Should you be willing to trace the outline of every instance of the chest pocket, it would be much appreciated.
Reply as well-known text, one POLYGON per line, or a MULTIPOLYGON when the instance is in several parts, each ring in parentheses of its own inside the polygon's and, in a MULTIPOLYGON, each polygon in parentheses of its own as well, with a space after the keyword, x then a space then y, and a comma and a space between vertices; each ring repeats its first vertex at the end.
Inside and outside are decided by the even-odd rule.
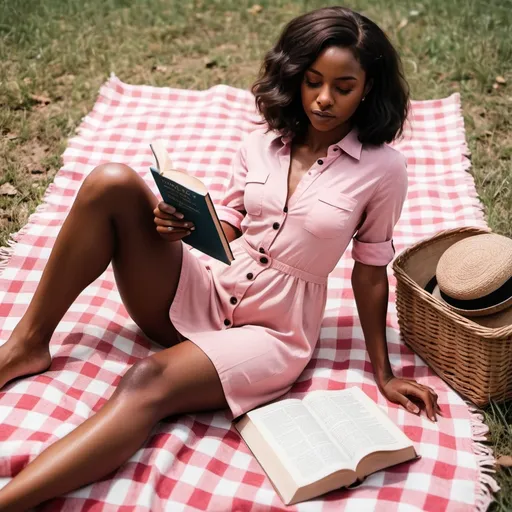
POLYGON ((357 206, 357 201, 351 197, 332 190, 326 190, 321 192, 313 204, 304 223, 304 228, 317 237, 323 239, 339 237, 347 227, 354 214, 355 207, 357 206))
POLYGON ((266 170, 259 169, 255 171, 249 171, 247 175, 244 193, 244 203, 245 211, 249 214, 255 216, 261 215, 264 196, 265 183, 268 181, 269 172, 266 170))

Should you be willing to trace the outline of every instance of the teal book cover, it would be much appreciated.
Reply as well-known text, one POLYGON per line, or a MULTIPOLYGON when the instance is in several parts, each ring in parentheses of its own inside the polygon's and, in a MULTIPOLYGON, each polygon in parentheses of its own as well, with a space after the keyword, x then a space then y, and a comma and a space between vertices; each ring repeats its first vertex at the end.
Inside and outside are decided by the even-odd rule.
POLYGON ((174 207, 184 215, 184 220, 194 223, 195 229, 190 235, 183 238, 183 242, 212 257, 229 265, 234 258, 210 197, 204 186, 204 190, 200 191, 192 188, 201 188, 193 181, 200 181, 180 171, 170 171, 167 176, 162 174, 156 169, 151 167, 151 172, 164 202, 174 207), (188 186, 179 182, 185 179, 188 181, 188 186))

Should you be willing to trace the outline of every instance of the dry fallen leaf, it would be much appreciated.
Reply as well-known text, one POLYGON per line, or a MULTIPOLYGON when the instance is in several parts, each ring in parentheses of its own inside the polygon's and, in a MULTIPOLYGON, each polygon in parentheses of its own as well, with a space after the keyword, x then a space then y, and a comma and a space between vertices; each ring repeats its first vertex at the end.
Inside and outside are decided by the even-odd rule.
POLYGON ((156 65, 152 67, 153 72, 154 71, 161 72, 166 72, 168 68, 165 66, 160 65, 156 65))
POLYGON ((58 77, 56 81, 59 83, 65 84, 69 84, 73 82, 75 79, 75 75, 71 74, 66 74, 59 77, 58 77))
POLYGON ((31 94, 30 97, 32 100, 40 104, 45 105, 51 103, 51 99, 48 97, 44 95, 41 95, 31 94))
POLYGON ((506 83, 506 79, 502 76, 497 76, 495 79, 495 80, 498 84, 505 85, 506 83))
POLYGON ((11 132, 9 132, 6 136, 7 140, 14 140, 18 138, 18 135, 11 132))
POLYGON ((496 464, 499 466, 504 467, 512 467, 512 456, 502 455, 496 460, 496 464))
POLYGON ((400 21, 400 22, 397 28, 398 32, 399 31, 406 27, 408 23, 408 19, 404 18, 400 21))
POLYGON ((258 4, 254 4, 254 5, 246 11, 249 13, 255 15, 259 13, 263 10, 263 8, 262 6, 258 4))
POLYGON ((7 196, 15 196, 18 192, 16 188, 14 186, 7 182, 0 186, 0 195, 7 196))

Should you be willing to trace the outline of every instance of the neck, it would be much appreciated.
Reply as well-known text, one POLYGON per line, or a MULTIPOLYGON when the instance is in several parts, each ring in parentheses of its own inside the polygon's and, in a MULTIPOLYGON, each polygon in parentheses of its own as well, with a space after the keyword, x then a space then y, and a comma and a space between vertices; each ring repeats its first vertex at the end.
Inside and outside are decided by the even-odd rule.
POLYGON ((324 132, 317 130, 310 124, 307 132, 303 139, 304 143, 310 148, 312 152, 320 152, 328 149, 329 146, 338 142, 346 136, 350 131, 352 127, 349 123, 345 123, 332 131, 324 132))

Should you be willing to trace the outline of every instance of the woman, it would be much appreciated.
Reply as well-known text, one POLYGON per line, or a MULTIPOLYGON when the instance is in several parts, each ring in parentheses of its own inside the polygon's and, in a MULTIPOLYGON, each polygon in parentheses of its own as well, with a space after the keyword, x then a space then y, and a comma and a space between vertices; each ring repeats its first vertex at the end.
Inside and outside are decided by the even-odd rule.
POLYGON ((261 76, 252 89, 266 126, 251 133, 235 157, 232 180, 218 213, 236 259, 230 267, 217 263, 207 266, 194 257, 181 242, 193 228, 171 205, 159 203, 140 177, 124 164, 105 164, 94 169, 85 181, 62 228, 33 300, 8 341, 0 349, 0 387, 15 377, 44 371, 50 364, 49 341, 56 326, 77 295, 112 262, 118 287, 127 311, 147 336, 167 348, 131 367, 104 408, 46 450, 0 491, 0 511, 23 510, 103 477, 127 460, 144 442, 156 422, 169 415, 228 407, 235 417, 288 391, 310 359, 319 333, 326 301, 328 276, 352 239, 354 264, 352 283, 365 339, 379 389, 386 398, 417 414, 420 410, 409 397, 423 403, 428 417, 435 421, 438 398, 429 387, 393 376, 388 357, 385 332, 388 291, 386 268, 394 253, 392 234, 406 196, 407 182, 405 157, 385 145, 401 133, 409 102, 397 54, 381 30, 370 20, 345 8, 333 7, 314 11, 292 20, 265 59, 261 76), (99 455, 105 463, 96 465, 99 455))

